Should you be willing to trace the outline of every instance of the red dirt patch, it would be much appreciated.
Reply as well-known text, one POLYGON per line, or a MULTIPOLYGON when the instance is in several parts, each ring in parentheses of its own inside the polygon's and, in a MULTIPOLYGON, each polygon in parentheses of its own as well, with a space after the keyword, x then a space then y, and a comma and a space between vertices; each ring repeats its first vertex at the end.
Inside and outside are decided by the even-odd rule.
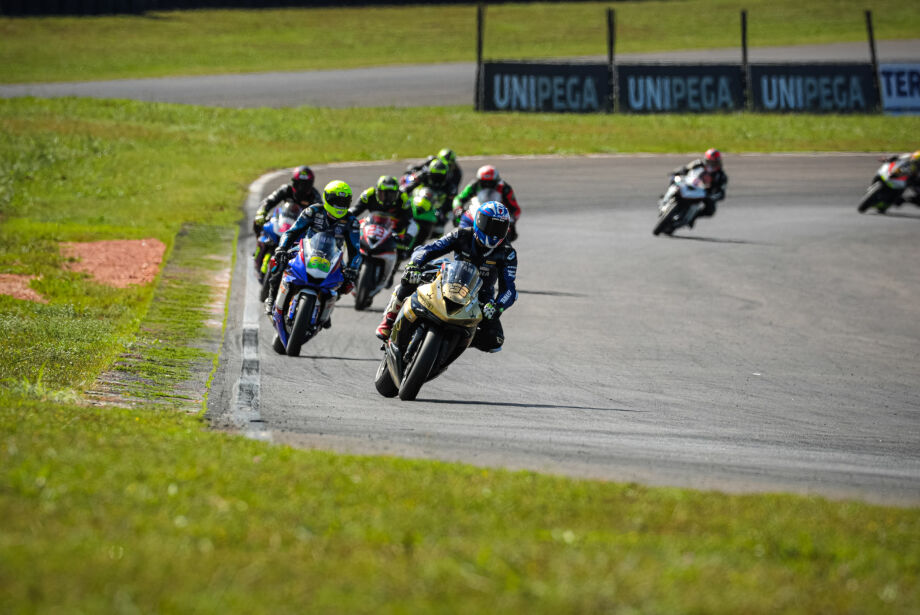
POLYGON ((44 303, 49 303, 46 299, 29 287, 29 282, 36 277, 29 275, 7 274, 0 274, 0 294, 11 296, 17 299, 26 300, 44 303))
POLYGON ((165 245, 159 240, 150 238, 138 240, 110 240, 82 243, 61 243, 61 249, 65 256, 78 259, 77 262, 67 263, 66 268, 73 271, 89 273, 96 282, 120 288, 124 288, 132 284, 144 285, 153 281, 157 274, 165 251, 165 245))

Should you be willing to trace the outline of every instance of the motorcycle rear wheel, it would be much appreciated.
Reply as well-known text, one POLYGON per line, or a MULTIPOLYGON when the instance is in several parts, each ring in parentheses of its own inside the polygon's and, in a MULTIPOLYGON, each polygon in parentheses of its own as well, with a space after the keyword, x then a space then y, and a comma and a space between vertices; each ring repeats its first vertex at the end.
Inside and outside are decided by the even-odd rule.
POLYGON ((316 299, 315 295, 309 294, 304 294, 301 298, 297 306, 293 324, 286 348, 286 355, 294 357, 299 356, 302 345, 305 341, 316 299))
POLYGON ((440 351, 443 333, 435 330, 429 330, 421 346, 410 364, 406 369, 406 374, 399 388, 399 398, 404 401, 414 401, 420 389, 436 365, 440 351))
POLYGON ((385 355, 378 367, 375 379, 375 387, 379 394, 385 397, 390 398, 397 396, 399 389, 393 381, 388 369, 386 356, 385 355))

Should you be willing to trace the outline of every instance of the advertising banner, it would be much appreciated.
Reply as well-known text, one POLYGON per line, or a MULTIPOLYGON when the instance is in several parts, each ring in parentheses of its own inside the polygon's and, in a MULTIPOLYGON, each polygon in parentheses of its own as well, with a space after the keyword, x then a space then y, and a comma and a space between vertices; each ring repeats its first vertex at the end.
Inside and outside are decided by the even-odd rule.
POLYGON ((623 113, 694 112, 710 112, 733 111, 743 109, 743 72, 739 65, 720 64, 698 65, 683 64, 655 65, 621 65, 617 66, 619 109, 623 113))
POLYGON ((879 79, 882 97, 882 104, 884 112, 890 114, 920 114, 920 63, 884 63, 879 65, 879 79))
POLYGON ((875 83, 875 77, 871 64, 839 63, 821 64, 752 64, 750 68, 754 110, 765 112, 793 112, 826 113, 876 112, 879 104, 875 83))
POLYGON ((483 89, 482 108, 487 111, 573 112, 579 113, 611 112, 609 71, 606 64, 551 64, 496 62, 485 62, 482 66, 482 85, 483 89))

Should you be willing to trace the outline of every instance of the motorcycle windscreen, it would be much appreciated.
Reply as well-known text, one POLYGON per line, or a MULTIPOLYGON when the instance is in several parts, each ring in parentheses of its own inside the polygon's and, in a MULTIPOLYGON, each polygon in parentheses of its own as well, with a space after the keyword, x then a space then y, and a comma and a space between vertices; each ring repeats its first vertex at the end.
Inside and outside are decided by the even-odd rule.
POLYGON ((443 274, 441 283, 443 295, 445 299, 461 306, 468 304, 475 295, 481 285, 478 268, 469 262, 463 261, 454 261, 447 266, 443 274))
POLYGON ((312 236, 306 246, 306 253, 304 257, 304 261, 306 269, 308 275, 315 278, 322 279, 329 275, 339 255, 339 250, 336 244, 335 237, 331 233, 323 232, 312 236))

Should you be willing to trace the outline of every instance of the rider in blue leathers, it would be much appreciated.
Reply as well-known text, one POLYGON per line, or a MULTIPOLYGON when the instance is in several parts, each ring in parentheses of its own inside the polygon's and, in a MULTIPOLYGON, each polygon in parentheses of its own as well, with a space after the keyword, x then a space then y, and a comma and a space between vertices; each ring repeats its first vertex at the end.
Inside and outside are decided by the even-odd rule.
POLYGON ((517 297, 515 282, 517 270, 517 255, 513 247, 505 240, 511 221, 511 217, 506 207, 499 202, 491 201, 481 205, 476 212, 473 227, 459 228, 437 240, 419 248, 413 253, 411 262, 405 269, 401 284, 395 289, 376 333, 378 337, 385 340, 389 336, 398 313, 405 299, 412 294, 420 283, 422 266, 434 259, 452 252, 455 260, 467 261, 479 267, 483 283, 480 292, 479 299, 484 317, 478 328, 471 345, 482 351, 495 352, 500 350, 504 342, 503 329, 499 319, 502 313, 514 303, 517 297))
POLYGON ((303 237, 311 237, 316 233, 326 231, 333 232, 339 245, 344 244, 347 265, 343 269, 344 283, 339 290, 339 295, 344 295, 352 291, 362 259, 359 247, 360 236, 358 219, 348 211, 352 201, 352 190, 346 182, 335 180, 325 186, 322 197, 323 203, 315 203, 304 209, 292 227, 282 235, 277 249, 274 255, 275 265, 271 272, 270 291, 265 301, 266 313, 271 314, 275 301, 282 305, 286 298, 283 292, 275 299, 276 293, 290 254, 289 250, 303 237))

